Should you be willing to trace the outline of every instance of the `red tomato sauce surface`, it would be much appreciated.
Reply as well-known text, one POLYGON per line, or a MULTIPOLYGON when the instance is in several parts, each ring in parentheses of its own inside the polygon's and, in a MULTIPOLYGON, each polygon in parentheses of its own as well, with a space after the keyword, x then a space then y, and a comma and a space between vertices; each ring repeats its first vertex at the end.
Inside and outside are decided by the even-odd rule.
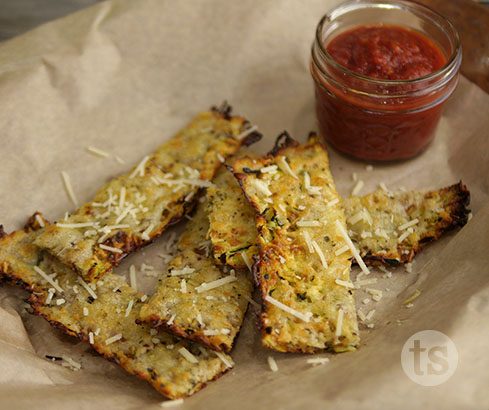
POLYGON ((390 25, 375 25, 358 27, 339 34, 328 43, 326 49, 335 61, 352 71, 369 77, 388 80, 409 80, 419 78, 434 72, 444 66, 446 62, 446 58, 440 49, 431 39, 420 33, 403 27, 390 25))

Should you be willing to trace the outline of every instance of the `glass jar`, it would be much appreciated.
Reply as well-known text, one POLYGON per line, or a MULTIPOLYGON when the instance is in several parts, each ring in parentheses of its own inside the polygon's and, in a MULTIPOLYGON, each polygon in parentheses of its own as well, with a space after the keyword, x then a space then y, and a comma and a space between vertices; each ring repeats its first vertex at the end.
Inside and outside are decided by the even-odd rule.
POLYGON ((360 159, 372 161, 404 160, 415 156, 425 150, 434 137, 434 132, 441 116, 443 105, 456 87, 462 55, 458 34, 450 22, 427 7, 408 1, 380 1, 361 0, 346 2, 333 9, 321 19, 317 27, 315 41, 312 48, 311 72, 315 85, 316 109, 320 133, 326 141, 339 151, 360 159), (446 64, 433 73, 412 80, 386 80, 368 77, 352 71, 336 62, 327 50, 327 43, 339 34, 357 27, 379 24, 401 26, 421 33, 434 42, 446 56, 446 64))

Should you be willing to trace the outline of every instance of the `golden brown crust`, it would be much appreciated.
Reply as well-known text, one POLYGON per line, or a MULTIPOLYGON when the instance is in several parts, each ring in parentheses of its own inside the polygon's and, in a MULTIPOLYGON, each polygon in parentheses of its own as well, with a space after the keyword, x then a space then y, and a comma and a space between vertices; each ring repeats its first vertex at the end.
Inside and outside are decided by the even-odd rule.
POLYGON ((285 134, 281 134, 271 154, 258 160, 247 158, 239 159, 233 164, 234 174, 251 204, 257 212, 256 222, 260 252, 253 269, 263 301, 260 318, 263 344, 267 347, 278 351, 310 353, 325 350, 346 351, 355 349, 359 342, 358 329, 354 301, 350 290, 337 284, 336 280, 349 281, 350 261, 346 255, 335 256, 336 248, 345 244, 335 226, 336 220, 344 225, 345 219, 342 207, 334 202, 338 197, 329 168, 328 157, 324 148, 313 135, 305 145, 300 145, 285 134), (283 307, 277 306, 277 301, 296 313, 287 312, 283 307), (330 202, 334 205, 326 209, 325 204, 330 202), (284 161, 288 164, 292 173, 288 171, 284 161), (313 251, 308 247, 313 244, 313 251))
POLYGON ((438 239, 445 233, 456 228, 464 226, 467 222, 469 211, 470 194, 465 185, 461 182, 438 190, 426 192, 415 191, 391 193, 380 190, 361 197, 351 197, 345 200, 345 207, 352 239, 358 247, 362 257, 370 264, 376 264, 380 263, 392 265, 411 262, 415 256, 427 244, 438 239), (405 223, 409 225, 410 221, 415 221, 411 228, 401 229, 405 223), (405 232, 410 233, 407 237, 405 232))
POLYGON ((95 291, 97 299, 92 298, 77 281, 77 276, 49 255, 44 253, 31 243, 36 232, 17 231, 2 239, 0 245, 0 276, 25 288, 32 293, 29 300, 34 312, 49 321, 52 325, 65 333, 85 341, 94 338, 92 346, 99 354, 115 362, 128 372, 148 382, 159 392, 170 398, 178 398, 190 395, 201 389, 208 382, 215 379, 228 370, 225 364, 209 351, 164 332, 152 336, 149 326, 135 324, 142 303, 139 299, 142 295, 130 288, 122 277, 112 274, 105 275, 103 283, 97 283, 95 291), (62 296, 66 301, 60 305, 47 303, 48 290, 51 286, 34 271, 33 266, 37 266, 48 274, 56 273, 56 279, 63 290, 62 296), (177 352, 180 347, 185 347, 200 361, 195 364, 190 363, 177 352), (108 338, 119 333, 123 335, 121 339, 110 344, 104 343, 108 338), (132 310, 127 309, 131 302, 132 310), (85 316, 85 309, 90 313, 85 316), (78 288, 75 292, 75 284, 78 288))
POLYGON ((202 187, 209 185, 221 163, 220 159, 232 155, 243 145, 247 145, 259 139, 261 135, 255 131, 243 138, 239 136, 249 127, 249 123, 242 117, 230 115, 230 108, 226 106, 212 111, 201 113, 175 136, 166 142, 151 155, 147 157, 129 173, 113 179, 98 191, 93 201, 84 205, 63 221, 47 227, 37 240, 37 245, 48 251, 81 275, 87 282, 101 277, 120 263, 123 258, 137 249, 150 243, 164 232, 168 227, 177 222, 192 209, 198 190, 202 187), (88 224, 96 225, 76 227, 69 224, 88 224), (101 249, 105 246, 116 250, 101 249), (62 222, 69 226, 57 226, 62 222))
POLYGON ((209 256, 209 243, 207 239, 208 226, 207 203, 200 204, 179 241, 176 255, 170 263, 168 272, 160 278, 156 291, 140 312, 140 320, 156 327, 160 327, 187 339, 197 341, 216 351, 229 352, 240 329, 252 290, 251 281, 248 273, 238 270, 233 272, 225 267, 218 267, 209 256), (209 283, 223 279, 231 279, 232 281, 210 290, 198 292, 203 283, 209 283), (189 273, 178 273, 186 270, 189 273))

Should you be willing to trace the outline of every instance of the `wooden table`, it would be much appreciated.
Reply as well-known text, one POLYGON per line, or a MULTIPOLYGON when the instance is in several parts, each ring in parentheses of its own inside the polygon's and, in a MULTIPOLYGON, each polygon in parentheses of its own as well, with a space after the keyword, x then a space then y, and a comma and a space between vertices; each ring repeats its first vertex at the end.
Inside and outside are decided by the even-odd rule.
MULTIPOLYGON (((462 72, 465 76, 489 93, 489 7, 478 4, 471 0, 415 0, 430 7, 449 18, 459 31, 462 40, 463 52, 462 72)), ((102 0, 0 0, 0 41, 22 33, 42 23, 67 14, 96 3, 102 0)))

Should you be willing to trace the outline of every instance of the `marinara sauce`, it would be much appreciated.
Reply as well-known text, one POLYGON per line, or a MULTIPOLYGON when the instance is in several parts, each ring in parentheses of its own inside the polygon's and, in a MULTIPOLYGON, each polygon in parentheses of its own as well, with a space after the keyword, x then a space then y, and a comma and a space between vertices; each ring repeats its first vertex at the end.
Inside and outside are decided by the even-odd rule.
MULTIPOLYGON (((456 86, 459 63, 448 75, 442 72, 454 57, 427 35, 403 25, 374 24, 370 25, 356 25, 326 39, 319 37, 325 30, 318 30, 311 66, 311 70, 316 86, 316 108, 320 131, 325 140, 339 151, 361 159, 383 161, 400 160, 414 157, 425 149, 431 141, 442 112, 443 104, 456 86)), ((325 24, 324 18, 319 25, 325 24)))
POLYGON ((400 26, 384 25, 362 26, 347 31, 333 38, 326 46, 326 50, 338 63, 354 72, 368 77, 385 80, 410 80, 419 78, 435 72, 445 65, 447 61, 446 57, 441 50, 431 39, 420 33, 400 26))

